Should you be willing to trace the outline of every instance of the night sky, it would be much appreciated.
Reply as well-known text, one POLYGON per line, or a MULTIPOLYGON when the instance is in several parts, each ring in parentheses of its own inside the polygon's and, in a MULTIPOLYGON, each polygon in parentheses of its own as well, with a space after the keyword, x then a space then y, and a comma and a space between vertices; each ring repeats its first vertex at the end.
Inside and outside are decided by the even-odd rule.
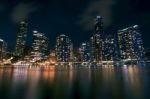
POLYGON ((59 34, 65 34, 69 36, 72 40, 74 44, 75 47, 78 47, 81 42, 88 41, 90 37, 93 33, 93 29, 94 19, 98 14, 104 18, 105 34, 112 34, 117 33, 117 30, 125 28, 129 26, 134 25, 136 24, 140 26, 140 30, 143 36, 144 45, 146 49, 150 49, 150 26, 150 1, 148 0, 0 0, 0 38, 4 39, 7 43, 9 48, 14 48, 15 46, 16 41, 16 37, 18 30, 18 22, 24 19, 28 20, 28 24, 29 29, 28 34, 28 42, 26 42, 30 45, 31 44, 32 32, 33 30, 37 30, 44 33, 48 36, 49 40, 49 47, 54 49, 55 39, 59 34))

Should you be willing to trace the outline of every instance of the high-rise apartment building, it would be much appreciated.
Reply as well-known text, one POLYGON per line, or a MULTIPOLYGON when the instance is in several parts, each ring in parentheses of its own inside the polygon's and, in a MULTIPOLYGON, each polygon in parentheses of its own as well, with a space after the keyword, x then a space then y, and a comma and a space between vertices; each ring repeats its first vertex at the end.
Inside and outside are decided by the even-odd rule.
POLYGON ((56 43, 56 49, 55 47, 56 54, 57 62, 69 62, 73 61, 73 45, 69 37, 63 34, 61 36, 60 34, 57 38, 56 43))
POLYGON ((82 43, 79 49, 80 56, 79 57, 81 62, 90 62, 91 60, 91 44, 89 42, 86 42, 82 43))
POLYGON ((38 61, 45 60, 48 58, 47 52, 48 44, 48 38, 45 36, 46 35, 37 31, 33 31, 33 39, 32 50, 31 55, 34 61, 38 61))
POLYGON ((139 29, 138 25, 134 25, 134 26, 129 27, 118 31, 118 41, 119 49, 120 59, 123 60, 143 60, 144 58, 144 53, 143 42, 141 34, 139 31, 139 29))
POLYGON ((23 56, 24 52, 25 44, 26 44, 27 32, 27 25, 28 25, 25 21, 21 21, 20 24, 19 31, 17 35, 16 42, 15 55, 19 56, 23 56))
POLYGON ((1 39, 0 40, 0 60, 4 59, 6 54, 6 46, 7 48, 5 41, 1 39))
POLYGON ((117 37, 114 35, 107 35, 107 37, 106 35, 103 43, 104 44, 103 55, 103 61, 114 61, 118 60, 118 52, 117 41, 117 37))
POLYGON ((92 50, 91 48, 92 52, 92 61, 95 62, 99 62, 103 60, 102 57, 103 59, 102 53, 103 55, 103 24, 102 17, 101 16, 97 16, 94 29, 94 33, 92 37, 91 38, 91 42, 92 50))

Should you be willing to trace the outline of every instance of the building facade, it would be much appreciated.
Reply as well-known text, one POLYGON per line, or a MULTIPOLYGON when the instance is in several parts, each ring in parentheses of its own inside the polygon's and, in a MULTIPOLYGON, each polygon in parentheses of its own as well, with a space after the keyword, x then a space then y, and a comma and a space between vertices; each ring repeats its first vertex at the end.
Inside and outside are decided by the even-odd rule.
POLYGON ((91 44, 88 42, 84 42, 86 43, 82 43, 79 49, 80 57, 79 57, 81 62, 90 62, 91 60, 91 44))
POLYGON ((7 48, 6 44, 4 40, 0 39, 0 61, 4 59, 6 55, 6 48, 7 48))
POLYGON ((17 35, 16 42, 15 55, 19 56, 23 56, 24 52, 25 44, 26 44, 27 32, 27 25, 28 25, 25 21, 21 21, 20 24, 19 31, 17 35))
POLYGON ((91 48, 92 52, 92 61, 95 62, 99 62, 103 60, 103 55, 102 57, 103 53, 103 24, 102 17, 101 16, 97 16, 95 23, 94 32, 93 36, 91 38, 91 42, 92 50, 91 48))
POLYGON ((121 60, 144 60, 144 53, 145 55, 144 50, 143 43, 141 33, 140 34, 138 25, 134 25, 134 26, 129 27, 118 31, 118 38, 119 52, 120 56, 119 54, 121 60))
POLYGON ((60 35, 57 37, 55 50, 56 52, 56 58, 57 62, 69 62, 73 61, 73 45, 69 37, 63 34, 61 35, 60 35))
POLYGON ((45 36, 46 35, 37 31, 33 31, 33 39, 32 50, 31 54, 33 61, 39 61, 46 60, 48 57, 47 51, 48 49, 48 38, 45 36))
POLYGON ((107 35, 104 40, 103 45, 104 43, 103 56, 103 61, 117 61, 118 59, 118 51, 117 40, 115 39, 117 39, 115 35, 107 35))

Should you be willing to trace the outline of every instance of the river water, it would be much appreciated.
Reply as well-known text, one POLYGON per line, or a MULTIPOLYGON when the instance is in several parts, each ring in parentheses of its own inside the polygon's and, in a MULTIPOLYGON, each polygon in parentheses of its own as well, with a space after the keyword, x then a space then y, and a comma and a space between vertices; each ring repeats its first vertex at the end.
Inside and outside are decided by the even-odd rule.
POLYGON ((6 68, 0 69, 0 99, 150 99, 150 66, 141 66, 131 65, 129 66, 125 66, 117 67, 111 66, 93 67, 89 67, 79 66, 78 68, 70 67, 57 68, 53 67, 45 68, 13 68, 15 69, 10 68, 6 68))

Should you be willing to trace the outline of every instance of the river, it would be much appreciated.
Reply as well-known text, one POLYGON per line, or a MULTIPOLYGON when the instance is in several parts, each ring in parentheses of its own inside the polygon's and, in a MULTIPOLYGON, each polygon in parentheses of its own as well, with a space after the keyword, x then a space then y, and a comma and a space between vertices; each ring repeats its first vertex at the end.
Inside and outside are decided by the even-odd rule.
POLYGON ((149 65, 143 66, 129 65, 129 66, 124 65, 126 66, 115 67, 117 66, 107 66, 93 67, 89 67, 79 66, 75 68, 73 67, 54 68, 56 67, 42 68, 1 68, 0 71, 0 99, 150 99, 150 67, 149 65))

